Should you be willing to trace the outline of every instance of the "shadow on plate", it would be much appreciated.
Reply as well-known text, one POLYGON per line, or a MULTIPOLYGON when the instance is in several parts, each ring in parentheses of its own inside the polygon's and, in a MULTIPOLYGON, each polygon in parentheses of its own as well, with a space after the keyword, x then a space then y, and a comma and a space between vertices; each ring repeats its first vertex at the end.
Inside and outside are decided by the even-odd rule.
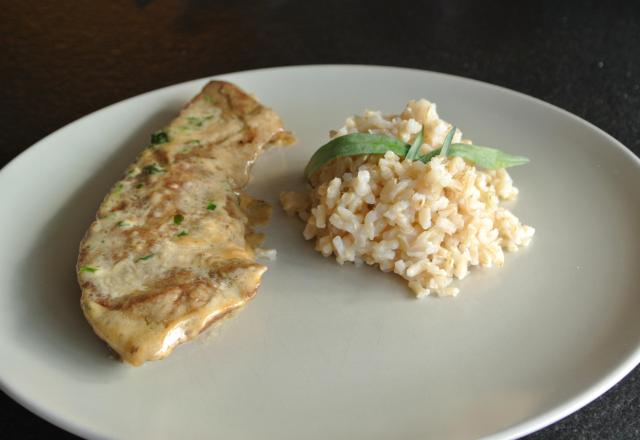
POLYGON ((25 261, 19 263, 17 276, 24 316, 20 321, 18 334, 30 348, 47 354, 46 361, 59 369, 82 375, 81 380, 101 382, 120 371, 122 365, 110 351, 105 343, 98 338, 84 318, 80 306, 80 292, 75 273, 79 244, 95 215, 100 202, 149 140, 149 134, 166 124, 175 114, 175 110, 166 109, 153 115, 133 134, 115 150, 112 155, 99 167, 99 171, 78 188, 46 223, 25 261))

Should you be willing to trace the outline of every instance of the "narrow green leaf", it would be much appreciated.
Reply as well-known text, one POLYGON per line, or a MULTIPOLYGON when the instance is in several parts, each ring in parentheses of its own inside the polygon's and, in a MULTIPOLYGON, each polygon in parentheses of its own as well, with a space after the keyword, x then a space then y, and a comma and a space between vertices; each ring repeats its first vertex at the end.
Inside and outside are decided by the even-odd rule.
POLYGON ((493 169, 507 168, 515 166, 523 165, 529 162, 528 157, 511 155, 494 148, 473 145, 461 144, 451 144, 452 155, 458 156, 471 161, 482 168, 493 169))
POLYGON ((445 139, 441 148, 441 150, 440 155, 446 157, 447 157, 448 151, 450 147, 453 137, 456 131, 456 127, 452 125, 452 127, 445 138, 445 139))
MULTIPOLYGON (((384 154, 388 151, 392 151, 400 157, 408 158, 410 150, 417 144, 409 145, 389 136, 365 133, 354 133, 336 138, 319 148, 311 158, 304 171, 305 177, 309 178, 323 166, 336 158, 369 154, 384 154)), ((415 158, 427 164, 435 156, 444 153, 448 157, 457 156, 468 160, 483 168, 492 169, 505 168, 525 164, 530 160, 526 157, 510 155, 499 150, 493 148, 457 143, 451 143, 456 130, 454 126, 447 135, 442 147, 415 158)))
POLYGON ((176 235, 178 236, 176 237, 182 237, 188 235, 188 233, 187 232, 183 230, 184 231, 182 231, 176 235))
POLYGON ((329 162, 339 157, 352 156, 367 154, 383 154, 390 150, 401 157, 405 156, 410 147, 409 145, 397 139, 382 135, 363 133, 353 133, 335 138, 318 149, 311 158, 303 174, 308 178, 329 162))
MULTIPOLYGON (((472 162, 477 166, 488 169, 494 169, 507 168, 515 166, 523 165, 529 162, 529 159, 523 156, 510 155, 494 148, 466 144, 456 143, 450 145, 447 153, 447 157, 452 157, 454 156, 461 157, 472 162)), ((425 163, 429 162, 433 158, 441 153, 442 148, 431 151, 431 152, 418 158, 425 163)))
POLYGON ((420 148, 421 148, 424 142, 424 124, 420 131, 415 138, 413 143, 406 154, 405 159, 410 160, 416 160, 420 152, 420 148))

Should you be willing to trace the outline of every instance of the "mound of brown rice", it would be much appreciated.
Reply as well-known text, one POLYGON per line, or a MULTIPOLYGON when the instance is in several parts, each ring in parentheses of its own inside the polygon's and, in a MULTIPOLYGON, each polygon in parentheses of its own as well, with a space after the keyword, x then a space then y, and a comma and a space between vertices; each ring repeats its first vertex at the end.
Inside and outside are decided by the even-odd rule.
MULTIPOLYGON (((482 170, 458 157, 447 158, 436 157, 426 164, 419 161, 403 160, 390 151, 383 156, 377 155, 340 158, 328 164, 312 177, 310 194, 287 192, 280 195, 283 208, 291 215, 298 214, 306 223, 303 235, 308 240, 315 239, 315 248, 326 257, 334 255, 339 264, 349 261, 357 264, 378 265, 383 272, 394 272, 407 280, 410 288, 420 297, 435 293, 439 295, 456 295, 459 289, 451 285, 454 278, 463 279, 473 266, 491 267, 504 265, 504 250, 515 251, 520 247, 528 245, 535 231, 532 227, 524 225, 511 212, 500 205, 501 200, 512 200, 519 194, 506 170, 482 170)), ((423 154, 441 146, 451 126, 439 118, 435 104, 422 100, 409 102, 401 115, 384 116, 378 111, 367 111, 361 116, 350 117, 341 129, 331 132, 331 138, 356 132, 387 134, 410 144, 424 124, 423 154)), ((453 142, 461 142, 461 131, 457 131, 453 142)))

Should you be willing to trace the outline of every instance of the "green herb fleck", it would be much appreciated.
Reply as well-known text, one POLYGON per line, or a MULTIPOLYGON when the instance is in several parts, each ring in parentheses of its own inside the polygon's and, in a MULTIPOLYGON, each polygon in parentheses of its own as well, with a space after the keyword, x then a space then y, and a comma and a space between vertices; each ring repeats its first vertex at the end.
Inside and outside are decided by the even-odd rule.
POLYGON ((163 144, 169 142, 169 138, 167 133, 165 131, 161 130, 156 132, 151 135, 151 144, 154 145, 163 144))
POLYGON ((84 266, 79 269, 79 272, 84 272, 93 273, 97 271, 98 269, 98 268, 90 266, 84 266))
POLYGON ((184 219, 184 216, 180 214, 176 214, 173 218, 173 221, 175 225, 180 225, 184 219))
POLYGON ((185 142, 184 146, 181 151, 182 153, 186 153, 190 151, 193 148, 198 147, 202 144, 200 144, 200 140, 194 139, 196 140, 190 140, 186 142, 185 142))
POLYGON ((188 233, 187 232, 183 230, 184 231, 182 231, 176 235, 178 236, 176 237, 182 237, 188 235, 188 233))
POLYGON ((143 169, 145 173, 151 175, 163 172, 164 170, 156 164, 150 164, 152 165, 145 166, 143 169))
POLYGON ((208 102, 210 104, 215 105, 215 101, 212 97, 208 95, 204 95, 204 100, 208 102))
POLYGON ((196 127, 201 127, 205 121, 207 121, 213 118, 213 115, 207 115, 209 116, 200 117, 190 116, 186 117, 188 123, 196 127))
POLYGON ((114 188, 113 193, 116 194, 120 194, 122 192, 124 185, 122 183, 118 183, 114 188))
POLYGON ((143 183, 138 183, 140 184, 137 184, 135 188, 138 189, 142 188, 144 185, 143 183))
POLYGON ((207 207, 207 210, 213 211, 214 210, 217 208, 217 205, 211 202, 210 201, 207 207))
POLYGON ((153 252, 152 254, 150 254, 140 257, 136 260, 135 261, 137 262, 142 260, 144 261, 148 260, 154 256, 153 252))

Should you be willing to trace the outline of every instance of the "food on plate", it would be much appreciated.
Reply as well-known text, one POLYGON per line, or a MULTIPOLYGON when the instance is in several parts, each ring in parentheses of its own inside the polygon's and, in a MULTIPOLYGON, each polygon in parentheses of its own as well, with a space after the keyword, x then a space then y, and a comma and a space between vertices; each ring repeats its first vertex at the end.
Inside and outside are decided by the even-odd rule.
POLYGON ((306 223, 303 234, 307 240, 315 239, 315 249, 326 257, 334 255, 339 264, 349 263, 376 265, 384 272, 394 272, 408 281, 409 288, 420 298, 431 294, 450 296, 458 294, 459 290, 452 282, 464 278, 474 266, 490 267, 504 265, 504 250, 514 251, 529 244, 535 229, 524 224, 500 202, 504 200, 514 200, 518 192, 505 168, 528 163, 528 158, 508 154, 496 149, 474 145, 468 140, 463 140, 461 131, 439 118, 434 103, 421 99, 410 101, 400 115, 383 116, 380 111, 367 111, 362 115, 348 118, 344 126, 330 133, 331 140, 312 156, 305 170, 311 188, 309 193, 287 192, 281 194, 281 203, 287 214, 300 216, 306 223))
POLYGON ((256 262, 256 254, 272 255, 273 251, 258 249, 264 236, 254 231, 254 226, 267 223, 271 209, 266 203, 252 198, 240 190, 249 182, 249 168, 261 152, 270 145, 292 143, 293 136, 285 131, 278 115, 232 84, 213 80, 194 98, 166 128, 153 134, 149 148, 145 149, 103 201, 93 222, 81 243, 77 269, 79 282, 82 289, 81 304, 85 316, 97 334, 125 361, 133 365, 166 357, 179 344, 195 337, 208 327, 241 308, 254 296, 266 267, 256 262))

